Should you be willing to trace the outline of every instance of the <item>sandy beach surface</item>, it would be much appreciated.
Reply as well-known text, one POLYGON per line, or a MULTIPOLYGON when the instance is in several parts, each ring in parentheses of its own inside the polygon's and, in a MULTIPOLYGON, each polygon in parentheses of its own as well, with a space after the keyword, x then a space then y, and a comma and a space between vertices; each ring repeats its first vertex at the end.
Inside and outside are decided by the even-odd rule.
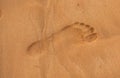
POLYGON ((120 78, 120 20, 120 2, 119 0, 113 1, 115 0, 0 0, 0 78, 120 78))

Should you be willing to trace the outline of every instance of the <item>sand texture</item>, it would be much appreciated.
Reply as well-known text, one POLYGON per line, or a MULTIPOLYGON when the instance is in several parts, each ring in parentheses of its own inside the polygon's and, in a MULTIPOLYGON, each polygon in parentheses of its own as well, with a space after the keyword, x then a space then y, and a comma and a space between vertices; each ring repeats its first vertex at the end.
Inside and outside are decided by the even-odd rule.
POLYGON ((120 78, 120 20, 120 0, 113 1, 115 0, 0 0, 0 78, 120 78))

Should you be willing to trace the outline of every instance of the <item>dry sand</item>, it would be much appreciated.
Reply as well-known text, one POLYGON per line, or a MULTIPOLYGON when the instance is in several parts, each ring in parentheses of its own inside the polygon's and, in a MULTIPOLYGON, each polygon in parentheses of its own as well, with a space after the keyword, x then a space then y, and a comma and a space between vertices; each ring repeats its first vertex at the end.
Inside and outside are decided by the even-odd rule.
POLYGON ((0 78, 120 78, 120 62, 119 64, 120 57, 120 14, 119 16, 120 10, 120 0, 113 1, 115 0, 0 0, 0 78))

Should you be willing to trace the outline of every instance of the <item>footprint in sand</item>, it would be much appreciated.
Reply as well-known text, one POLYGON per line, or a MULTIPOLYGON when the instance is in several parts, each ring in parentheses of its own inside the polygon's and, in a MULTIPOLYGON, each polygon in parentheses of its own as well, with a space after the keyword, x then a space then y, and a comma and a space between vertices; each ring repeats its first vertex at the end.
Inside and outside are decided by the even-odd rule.
POLYGON ((75 23, 64 27, 64 28, 59 31, 55 33, 49 37, 39 41, 37 41, 33 43, 29 46, 27 50, 27 54, 32 55, 38 55, 40 53, 47 52, 45 51, 49 49, 48 48, 51 42, 51 39, 54 39, 52 40, 53 42, 54 44, 55 42, 55 46, 56 48, 58 44, 59 46, 62 45, 66 44, 68 45, 69 43, 69 46, 72 44, 78 43, 89 42, 95 41, 97 37, 97 33, 96 33, 94 28, 89 25, 83 23, 77 22, 75 22, 75 23))
POLYGON ((70 60, 69 55, 66 54, 68 54, 65 49, 69 52, 71 52, 68 47, 72 45, 73 44, 74 44, 78 43, 82 45, 81 43, 88 42, 88 43, 93 41, 96 40, 97 36, 97 32, 96 34, 94 28, 89 25, 87 25, 83 23, 76 22, 76 23, 69 25, 65 27, 59 31, 51 35, 51 36, 41 40, 35 42, 30 45, 27 49, 27 55, 29 55, 35 58, 39 58, 38 59, 40 63, 40 65, 38 65, 42 73, 42 78, 47 78, 46 75, 47 70, 48 72, 48 67, 50 67, 45 65, 49 65, 52 57, 50 54, 54 54, 52 55, 56 57, 54 58, 57 59, 60 64, 64 67, 66 71, 70 74, 71 78, 77 78, 84 77, 84 73, 81 71, 81 67, 76 68, 73 66, 75 66, 74 62, 70 60), (55 50, 55 52, 53 51, 55 50), (53 49, 54 47, 54 50, 53 49), (64 51, 65 50, 65 53, 64 51))
POLYGON ((60 42, 58 41, 62 42, 66 43, 66 42, 70 44, 70 43, 74 42, 72 43, 78 42, 76 43, 85 42, 91 42, 95 40, 96 40, 97 36, 97 33, 95 33, 95 29, 89 25, 82 23, 76 22, 76 23, 69 25, 65 27, 58 32, 54 34, 54 39, 57 43, 57 41, 60 42))

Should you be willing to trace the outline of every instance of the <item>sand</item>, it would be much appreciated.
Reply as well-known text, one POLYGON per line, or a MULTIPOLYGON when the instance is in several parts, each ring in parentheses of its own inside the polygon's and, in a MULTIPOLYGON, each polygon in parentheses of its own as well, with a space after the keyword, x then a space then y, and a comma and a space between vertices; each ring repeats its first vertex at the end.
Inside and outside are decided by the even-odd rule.
POLYGON ((119 78, 120 76, 119 71, 120 73, 120 62, 119 64, 120 56, 120 22, 119 24, 120 17, 119 13, 120 9, 119 10, 120 4, 119 6, 120 1, 118 0, 115 1, 111 0, 54 0, 10 0, 12 1, 6 0, 0 0, 0 78, 119 78))

